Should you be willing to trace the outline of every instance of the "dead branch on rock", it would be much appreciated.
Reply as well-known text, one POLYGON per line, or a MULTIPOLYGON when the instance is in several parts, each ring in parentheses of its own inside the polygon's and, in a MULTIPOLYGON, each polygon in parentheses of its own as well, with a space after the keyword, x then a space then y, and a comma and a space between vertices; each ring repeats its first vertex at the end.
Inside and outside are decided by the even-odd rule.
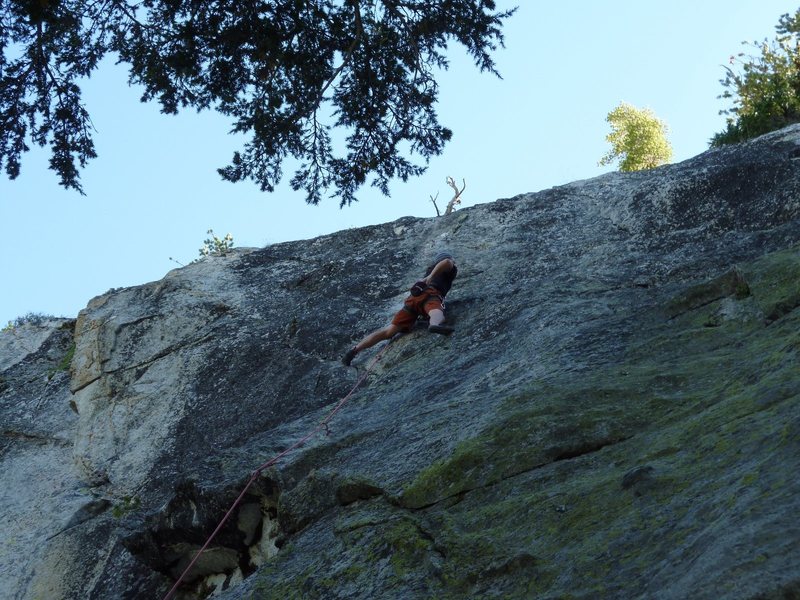
POLYGON ((449 176, 446 179, 447 184, 454 190, 455 194, 453 198, 449 202, 445 211, 445 215, 451 214, 454 210, 456 205, 461 203, 461 196, 466 186, 465 180, 462 179, 463 187, 459 190, 453 178, 449 176))
POLYGON ((437 214, 437 216, 441 216, 441 214, 438 208, 436 201, 438 198, 439 192, 437 192, 436 197, 430 196, 430 199, 434 206, 437 214))

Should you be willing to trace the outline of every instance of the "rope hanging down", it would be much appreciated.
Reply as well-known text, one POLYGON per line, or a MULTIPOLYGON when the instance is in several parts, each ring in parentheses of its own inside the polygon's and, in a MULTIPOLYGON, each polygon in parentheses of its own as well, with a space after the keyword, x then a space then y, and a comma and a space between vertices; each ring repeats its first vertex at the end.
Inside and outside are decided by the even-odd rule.
POLYGON ((323 421, 315 428, 293 444, 254 470, 249 480, 220 522, 163 599, 170 600, 191 569, 219 532, 242 500, 248 490, 256 480, 262 471, 274 465, 282 458, 303 445, 309 440, 323 430, 328 432, 328 424, 361 385, 389 346, 393 340, 389 341, 376 355, 352 388, 345 397, 341 399, 323 421))

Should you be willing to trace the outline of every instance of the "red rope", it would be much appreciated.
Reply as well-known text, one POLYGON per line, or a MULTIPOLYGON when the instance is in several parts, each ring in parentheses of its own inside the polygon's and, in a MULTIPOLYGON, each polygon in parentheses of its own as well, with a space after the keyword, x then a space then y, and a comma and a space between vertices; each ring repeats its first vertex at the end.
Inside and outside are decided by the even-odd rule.
POLYGON ((242 500, 249 489, 263 470, 275 464, 289 453, 303 445, 322 430, 327 430, 327 425, 360 386, 380 359, 382 355, 391 343, 389 342, 376 355, 350 391, 334 408, 318 426, 292 445, 255 469, 247 483, 215 529, 163 599, 170 600, 188 573, 222 528, 232 514, 234 510, 242 500))

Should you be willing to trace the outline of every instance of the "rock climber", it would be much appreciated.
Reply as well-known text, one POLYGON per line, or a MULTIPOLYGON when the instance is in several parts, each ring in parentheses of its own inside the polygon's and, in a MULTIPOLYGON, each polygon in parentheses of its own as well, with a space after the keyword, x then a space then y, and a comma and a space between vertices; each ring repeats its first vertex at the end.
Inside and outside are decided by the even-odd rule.
POLYGON ((369 334, 346 353, 342 360, 344 365, 349 366, 358 353, 384 340, 390 339, 399 332, 409 332, 419 317, 429 317, 428 331, 449 336, 454 331, 453 327, 445 324, 444 299, 457 275, 457 267, 450 251, 440 251, 425 272, 425 278, 416 282, 410 290, 410 295, 406 298, 402 309, 396 313, 390 324, 369 334))

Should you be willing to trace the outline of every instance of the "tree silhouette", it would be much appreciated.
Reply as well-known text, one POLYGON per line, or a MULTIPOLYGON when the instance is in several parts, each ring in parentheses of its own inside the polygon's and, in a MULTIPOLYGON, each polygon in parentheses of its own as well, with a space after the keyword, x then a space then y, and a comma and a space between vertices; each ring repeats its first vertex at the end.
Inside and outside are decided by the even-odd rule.
POLYGON ((291 181, 292 188, 305 190, 307 203, 317 204, 328 189, 344 205, 356 200, 355 193, 368 179, 386 195, 390 179, 421 175, 430 157, 441 153, 452 132, 440 124, 435 110, 438 93, 435 70, 449 66, 444 51, 450 41, 463 45, 479 69, 499 76, 490 53, 504 44, 501 25, 516 9, 498 13, 492 0, 99 0, 0 0, 0 164, 12 180, 19 175, 21 156, 32 144, 51 147, 50 167, 59 175, 62 186, 81 191, 79 171, 95 154, 90 117, 82 102, 79 81, 92 74, 101 58, 110 53, 129 66, 129 81, 143 87, 142 101, 156 100, 164 113, 175 113, 184 108, 211 109, 232 118, 234 132, 249 135, 249 140, 219 172, 228 181, 254 180, 263 191, 272 191, 281 178, 283 162, 290 155, 301 162, 291 181))

